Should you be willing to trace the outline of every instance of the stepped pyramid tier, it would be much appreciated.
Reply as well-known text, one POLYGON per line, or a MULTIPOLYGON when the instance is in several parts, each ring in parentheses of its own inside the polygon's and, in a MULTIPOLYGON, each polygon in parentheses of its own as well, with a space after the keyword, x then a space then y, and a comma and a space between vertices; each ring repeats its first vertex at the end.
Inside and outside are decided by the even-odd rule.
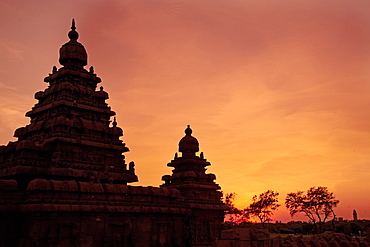
POLYGON ((16 130, 14 135, 18 140, 0 148, 0 177, 4 179, 15 179, 21 188, 25 188, 30 181, 34 179, 74 180, 83 182, 94 181, 104 183, 126 184, 138 180, 134 170, 134 165, 133 161, 127 167, 123 153, 129 151, 125 144, 120 139, 123 134, 123 130, 117 126, 115 114, 107 104, 108 94, 101 86, 97 91, 97 86, 102 80, 95 75, 92 65, 88 71, 84 67, 87 63, 87 54, 83 45, 77 41, 78 37, 74 20, 68 36, 70 40, 61 47, 59 61, 62 67, 58 69, 54 66, 51 73, 43 80, 49 84, 48 88, 35 94, 36 105, 25 115, 31 119, 29 124, 16 130))

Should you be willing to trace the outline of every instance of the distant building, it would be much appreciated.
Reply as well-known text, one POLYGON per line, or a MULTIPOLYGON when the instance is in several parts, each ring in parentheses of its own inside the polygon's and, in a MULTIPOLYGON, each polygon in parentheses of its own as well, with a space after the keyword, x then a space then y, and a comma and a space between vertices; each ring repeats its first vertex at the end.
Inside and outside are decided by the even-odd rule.
POLYGON ((198 157, 199 145, 197 139, 193 137, 190 125, 185 130, 186 136, 178 143, 181 156, 177 156, 167 165, 174 168, 172 174, 163 176, 164 184, 159 187, 128 186, 127 183, 138 181, 133 161, 126 165, 124 153, 130 151, 120 139, 123 134, 114 117, 116 113, 107 105, 108 93, 101 87, 96 91, 97 85, 101 80, 95 73, 92 66, 88 71, 83 67, 87 65, 87 54, 83 45, 77 41, 79 37, 73 20, 68 36, 70 40, 60 48, 60 68, 53 67, 51 74, 43 80, 50 85, 46 89, 35 94, 37 104, 25 115, 31 119, 30 124, 16 130, 14 135, 18 140, 0 148, 0 246, 133 246, 138 247, 161 246, 210 246, 219 236, 225 208, 221 200, 220 188, 215 182, 215 175, 206 173, 205 167, 210 165, 201 152, 198 157))
POLYGON ((356 210, 353 210, 353 220, 357 222, 358 220, 358 218, 356 210))

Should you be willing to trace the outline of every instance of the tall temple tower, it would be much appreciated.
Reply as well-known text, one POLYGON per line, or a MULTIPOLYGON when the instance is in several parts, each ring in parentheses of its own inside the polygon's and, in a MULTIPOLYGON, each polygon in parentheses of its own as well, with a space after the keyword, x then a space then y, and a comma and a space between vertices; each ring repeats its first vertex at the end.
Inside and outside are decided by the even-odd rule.
POLYGON ((87 54, 83 45, 77 41, 79 35, 76 31, 75 23, 73 19, 71 30, 68 34, 70 40, 61 47, 59 62, 63 67, 58 69, 54 66, 51 74, 43 80, 49 84, 48 89, 36 93, 35 98, 39 102, 25 115, 31 118, 30 124, 16 130, 14 135, 19 140, 0 147, 0 177, 8 179, 15 179, 21 189, 25 189, 30 181, 37 178, 45 178, 58 180, 97 181, 104 183, 111 182, 121 184, 138 181, 133 164, 127 169, 123 153, 129 150, 119 138, 123 135, 122 129, 118 127, 115 118, 111 125, 111 118, 116 115, 105 102, 108 97, 108 93, 104 91, 102 86, 96 91, 97 85, 101 80, 94 72, 93 66, 87 71, 84 67, 87 63, 87 54))
POLYGON ((179 141, 179 151, 182 155, 179 157, 176 152, 174 159, 166 165, 174 168, 172 174, 161 177, 165 182, 161 187, 170 188, 174 188, 180 191, 185 200, 187 207, 191 209, 191 214, 189 218, 191 241, 194 246, 212 246, 208 244, 219 238, 221 224, 219 223, 223 221, 225 207, 221 200, 222 194, 220 191, 220 186, 214 182, 216 176, 210 173, 206 174, 206 167, 211 165, 204 157, 203 151, 198 157, 199 147, 199 143, 197 139, 192 136, 192 130, 189 124, 185 130, 185 136, 179 141))

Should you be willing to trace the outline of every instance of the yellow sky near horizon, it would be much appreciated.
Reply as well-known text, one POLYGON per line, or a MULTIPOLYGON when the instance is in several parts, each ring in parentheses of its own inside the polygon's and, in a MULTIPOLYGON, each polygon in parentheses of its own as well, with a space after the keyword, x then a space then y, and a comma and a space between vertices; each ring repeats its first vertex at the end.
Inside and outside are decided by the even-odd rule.
MULTIPOLYGON (((88 66, 93 65, 110 97, 108 103, 117 114, 118 125, 123 128, 125 135, 123 139, 131 151, 126 155, 128 162, 134 159, 139 182, 132 185, 159 186, 162 175, 172 173, 166 165, 173 157, 186 125, 190 124, 204 154, 211 164, 208 171, 215 174, 223 192, 237 192, 236 206, 246 207, 253 196, 269 189, 280 192, 280 203, 283 204, 286 193, 309 189, 313 186, 327 186, 340 200, 336 215, 351 219, 354 208, 360 218, 370 219, 370 143, 370 2, 363 0, 347 1, 343 0, 275 1, 240 0, 166 1, 162 0, 140 1, 56 1, 36 0, 31 2, 5 0, 0 2, 0 87, 0 143, 5 145, 12 137, 15 129, 30 122, 24 115, 35 104, 34 93, 48 87, 42 80, 58 62, 58 50, 66 42, 71 20, 75 18, 80 41, 88 51, 88 66)), ((291 219, 283 205, 273 219, 287 221, 291 219)))

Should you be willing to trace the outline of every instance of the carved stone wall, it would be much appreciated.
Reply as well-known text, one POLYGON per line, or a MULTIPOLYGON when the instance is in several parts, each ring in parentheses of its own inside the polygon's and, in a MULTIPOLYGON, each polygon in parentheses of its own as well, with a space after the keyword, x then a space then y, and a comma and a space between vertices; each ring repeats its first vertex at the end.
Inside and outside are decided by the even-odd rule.
POLYGON ((149 214, 113 213, 107 214, 103 213, 77 212, 61 212, 55 213, 49 212, 27 213, 1 215, 1 220, 8 223, 10 227, 6 227, 2 224, 1 238, 0 242, 2 246, 41 246, 60 247, 64 246, 89 247, 99 247, 103 246, 110 247, 118 246, 137 247, 162 246, 174 246, 183 247, 187 246, 184 233, 186 230, 183 217, 179 215, 171 215, 167 216, 156 213, 149 214), (19 222, 16 226, 13 222, 16 218, 19 222))
POLYGON ((191 211, 183 207, 180 192, 174 189, 119 185, 121 184, 103 184, 90 182, 60 181, 38 179, 30 182, 26 191, 17 191, 16 180, 0 181, 0 195, 3 200, 0 203, 0 226, 1 230, 0 241, 0 246, 120 246, 144 247, 151 246, 187 246, 188 240, 185 232, 189 231, 185 222, 191 211))

